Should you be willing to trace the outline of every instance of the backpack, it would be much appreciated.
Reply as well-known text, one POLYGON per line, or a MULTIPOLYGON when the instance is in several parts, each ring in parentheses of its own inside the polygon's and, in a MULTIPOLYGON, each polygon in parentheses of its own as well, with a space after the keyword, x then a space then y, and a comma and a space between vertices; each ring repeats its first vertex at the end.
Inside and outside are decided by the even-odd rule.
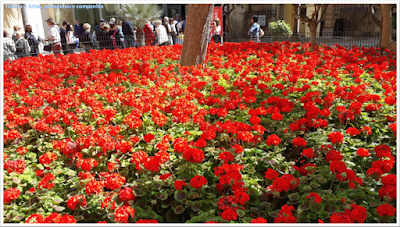
POLYGON ((26 38, 28 39, 25 39, 26 44, 29 48, 24 47, 27 49, 25 50, 29 49, 28 53, 30 53, 32 49, 29 44, 29 41, 28 41, 30 37, 34 36, 32 35, 31 35, 26 38))
POLYGON ((31 48, 28 42, 29 41, 25 39, 24 41, 25 43, 25 50, 28 54, 29 53, 31 52, 31 48))

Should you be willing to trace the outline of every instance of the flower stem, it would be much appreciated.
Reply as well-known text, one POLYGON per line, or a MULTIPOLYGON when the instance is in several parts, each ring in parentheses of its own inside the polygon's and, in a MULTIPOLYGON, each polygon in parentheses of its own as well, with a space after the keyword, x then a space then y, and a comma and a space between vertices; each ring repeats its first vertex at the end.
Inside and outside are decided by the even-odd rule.
POLYGON ((334 175, 330 186, 329 190, 331 190, 335 177, 335 175, 334 175))

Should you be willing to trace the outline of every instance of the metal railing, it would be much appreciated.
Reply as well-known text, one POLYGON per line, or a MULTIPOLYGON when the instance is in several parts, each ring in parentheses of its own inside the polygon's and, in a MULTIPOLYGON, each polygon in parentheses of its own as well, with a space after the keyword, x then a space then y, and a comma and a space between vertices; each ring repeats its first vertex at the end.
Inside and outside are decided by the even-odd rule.
POLYGON ((124 36, 102 36, 92 37, 91 39, 77 38, 68 42, 66 39, 53 43, 41 40, 38 44, 32 44, 30 47, 31 51, 27 53, 24 47, 15 46, 16 51, 12 51, 8 56, 4 51, 3 60, 13 60, 25 57, 38 56, 39 53, 43 55, 54 54, 69 54, 86 52, 90 52, 91 49, 103 50, 104 49, 108 50, 121 49, 132 47, 151 46, 165 46, 177 44, 183 44, 183 40, 182 36, 175 36, 165 35, 161 37, 159 36, 153 36, 149 37, 144 34, 139 37, 126 35, 124 36), (54 47, 58 45, 58 49, 54 47))
MULTIPOLYGON (((376 47, 380 46, 380 41, 381 33, 375 33, 353 32, 337 32, 324 31, 320 32, 316 32, 316 42, 319 44, 324 44, 330 46, 337 44, 342 46, 346 46, 350 47, 354 45, 358 46, 371 47, 376 47)), ((300 32, 296 35, 297 34, 289 35, 285 35, 281 33, 275 33, 266 31, 264 35, 260 39, 259 37, 259 42, 264 43, 269 43, 277 41, 280 42, 285 41, 306 43, 304 42, 310 42, 311 36, 311 32, 300 32)), ((224 32, 224 42, 242 42, 251 40, 248 34, 243 32, 224 32)))
MULTIPOLYGON (((183 36, 176 36, 174 37, 169 35, 161 37, 157 36, 148 37, 144 34, 140 34, 137 36, 117 36, 119 35, 111 36, 111 35, 92 37, 89 41, 82 38, 73 40, 69 43, 64 39, 59 46, 60 50, 54 50, 53 45, 48 42, 41 41, 39 44, 31 46, 31 52, 27 53, 22 49, 17 47, 15 52, 3 56, 3 60, 13 60, 25 57, 36 56, 40 53, 44 55, 51 54, 68 54, 88 52, 92 49, 102 50, 122 49, 130 47, 153 46, 161 46, 177 44, 183 44, 183 36)), ((379 47, 381 35, 380 33, 346 32, 328 32, 324 31, 316 33, 316 42, 319 44, 323 44, 330 46, 337 44, 342 46, 346 46, 350 47, 356 45, 356 46, 373 47, 379 47)), ((310 32, 300 32, 296 35, 285 35, 266 31, 263 37, 259 38, 259 42, 264 43, 271 43, 276 41, 280 42, 285 41, 306 43, 304 42, 310 42, 311 35, 310 32)), ((223 38, 223 42, 243 42, 252 40, 246 32, 224 32, 223 38)))

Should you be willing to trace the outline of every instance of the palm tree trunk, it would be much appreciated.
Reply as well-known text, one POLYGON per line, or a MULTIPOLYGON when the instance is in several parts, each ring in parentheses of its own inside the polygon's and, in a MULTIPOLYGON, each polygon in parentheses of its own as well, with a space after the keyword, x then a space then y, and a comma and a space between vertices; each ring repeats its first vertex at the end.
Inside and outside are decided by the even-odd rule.
POLYGON ((137 43, 137 47, 141 47, 145 46, 145 39, 144 32, 142 28, 143 27, 139 27, 138 26, 136 35, 137 43))
POLYGON ((28 10, 26 4, 22 4, 20 5, 21 7, 21 13, 23 21, 23 23, 24 27, 29 24, 28 10))

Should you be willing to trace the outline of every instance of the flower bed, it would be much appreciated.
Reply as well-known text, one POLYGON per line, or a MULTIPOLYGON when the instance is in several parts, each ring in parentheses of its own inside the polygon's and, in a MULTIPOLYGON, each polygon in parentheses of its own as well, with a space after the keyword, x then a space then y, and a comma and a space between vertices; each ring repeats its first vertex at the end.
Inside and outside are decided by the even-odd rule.
POLYGON ((318 47, 312 52, 307 44, 291 43, 256 44, 252 43, 209 45, 205 67, 181 67, 178 63, 182 46, 133 48, 113 51, 98 51, 57 57, 47 56, 20 59, 4 65, 4 222, 39 222, 62 223, 86 222, 117 223, 185 222, 194 223, 204 222, 237 223, 337 222, 360 223, 381 222, 396 223, 396 66, 395 53, 385 51, 385 55, 373 48, 318 47))

